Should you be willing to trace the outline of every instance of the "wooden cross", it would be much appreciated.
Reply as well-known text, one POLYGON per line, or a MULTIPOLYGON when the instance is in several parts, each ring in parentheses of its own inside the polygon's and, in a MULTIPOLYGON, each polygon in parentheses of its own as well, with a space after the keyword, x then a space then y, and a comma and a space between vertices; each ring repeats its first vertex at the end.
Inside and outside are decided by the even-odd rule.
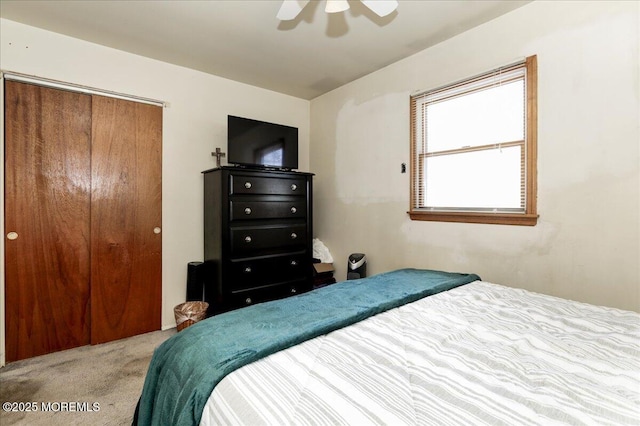
POLYGON ((220 151, 222 150, 218 147, 216 147, 215 152, 212 152, 211 155, 216 157, 216 167, 220 168, 221 166, 221 157, 225 157, 227 155, 223 152, 220 151))

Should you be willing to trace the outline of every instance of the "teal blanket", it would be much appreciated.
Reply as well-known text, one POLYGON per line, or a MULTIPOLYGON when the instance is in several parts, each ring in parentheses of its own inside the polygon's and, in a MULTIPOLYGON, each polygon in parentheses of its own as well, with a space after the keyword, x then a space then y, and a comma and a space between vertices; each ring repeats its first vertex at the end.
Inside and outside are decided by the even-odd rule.
POLYGON ((228 374, 242 366, 281 350, 354 323, 377 314, 420 299, 479 279, 478 275, 411 269, 404 269, 361 279, 341 282, 290 298, 259 304, 212 317, 185 329, 166 341, 156 349, 150 364, 134 422, 140 425, 199 425, 203 409, 214 387, 228 374))

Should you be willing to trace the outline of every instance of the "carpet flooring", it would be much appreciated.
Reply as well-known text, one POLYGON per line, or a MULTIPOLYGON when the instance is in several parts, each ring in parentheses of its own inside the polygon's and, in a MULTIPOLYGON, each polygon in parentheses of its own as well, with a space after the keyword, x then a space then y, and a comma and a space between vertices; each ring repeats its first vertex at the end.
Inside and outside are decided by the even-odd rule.
POLYGON ((0 369, 0 401, 3 405, 0 415, 1 426, 16 425, 52 425, 130 425, 153 351, 162 342, 177 332, 175 328, 145 334, 99 345, 76 348, 11 363, 0 369))

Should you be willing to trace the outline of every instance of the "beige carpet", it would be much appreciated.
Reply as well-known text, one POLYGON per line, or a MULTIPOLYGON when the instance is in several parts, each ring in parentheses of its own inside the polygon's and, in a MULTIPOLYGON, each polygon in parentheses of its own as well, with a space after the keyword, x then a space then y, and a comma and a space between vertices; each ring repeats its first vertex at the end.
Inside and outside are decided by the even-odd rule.
POLYGON ((1 426, 16 425, 130 425, 153 351, 162 342, 177 332, 175 328, 146 334, 95 346, 86 346, 11 363, 0 369, 0 401, 3 405, 0 415, 1 426), (6 411, 8 409, 20 409, 20 412, 6 411), (6 404, 11 402, 27 404, 6 404), (25 412, 29 407, 33 411, 25 412))

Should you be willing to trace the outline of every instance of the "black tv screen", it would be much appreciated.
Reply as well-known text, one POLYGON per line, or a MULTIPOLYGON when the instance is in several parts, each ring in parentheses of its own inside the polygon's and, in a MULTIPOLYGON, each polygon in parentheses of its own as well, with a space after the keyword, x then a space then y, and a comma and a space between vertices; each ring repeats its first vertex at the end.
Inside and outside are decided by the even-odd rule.
POLYGON ((256 167, 286 169, 298 169, 298 128, 228 115, 228 162, 232 164, 251 167, 256 167))

